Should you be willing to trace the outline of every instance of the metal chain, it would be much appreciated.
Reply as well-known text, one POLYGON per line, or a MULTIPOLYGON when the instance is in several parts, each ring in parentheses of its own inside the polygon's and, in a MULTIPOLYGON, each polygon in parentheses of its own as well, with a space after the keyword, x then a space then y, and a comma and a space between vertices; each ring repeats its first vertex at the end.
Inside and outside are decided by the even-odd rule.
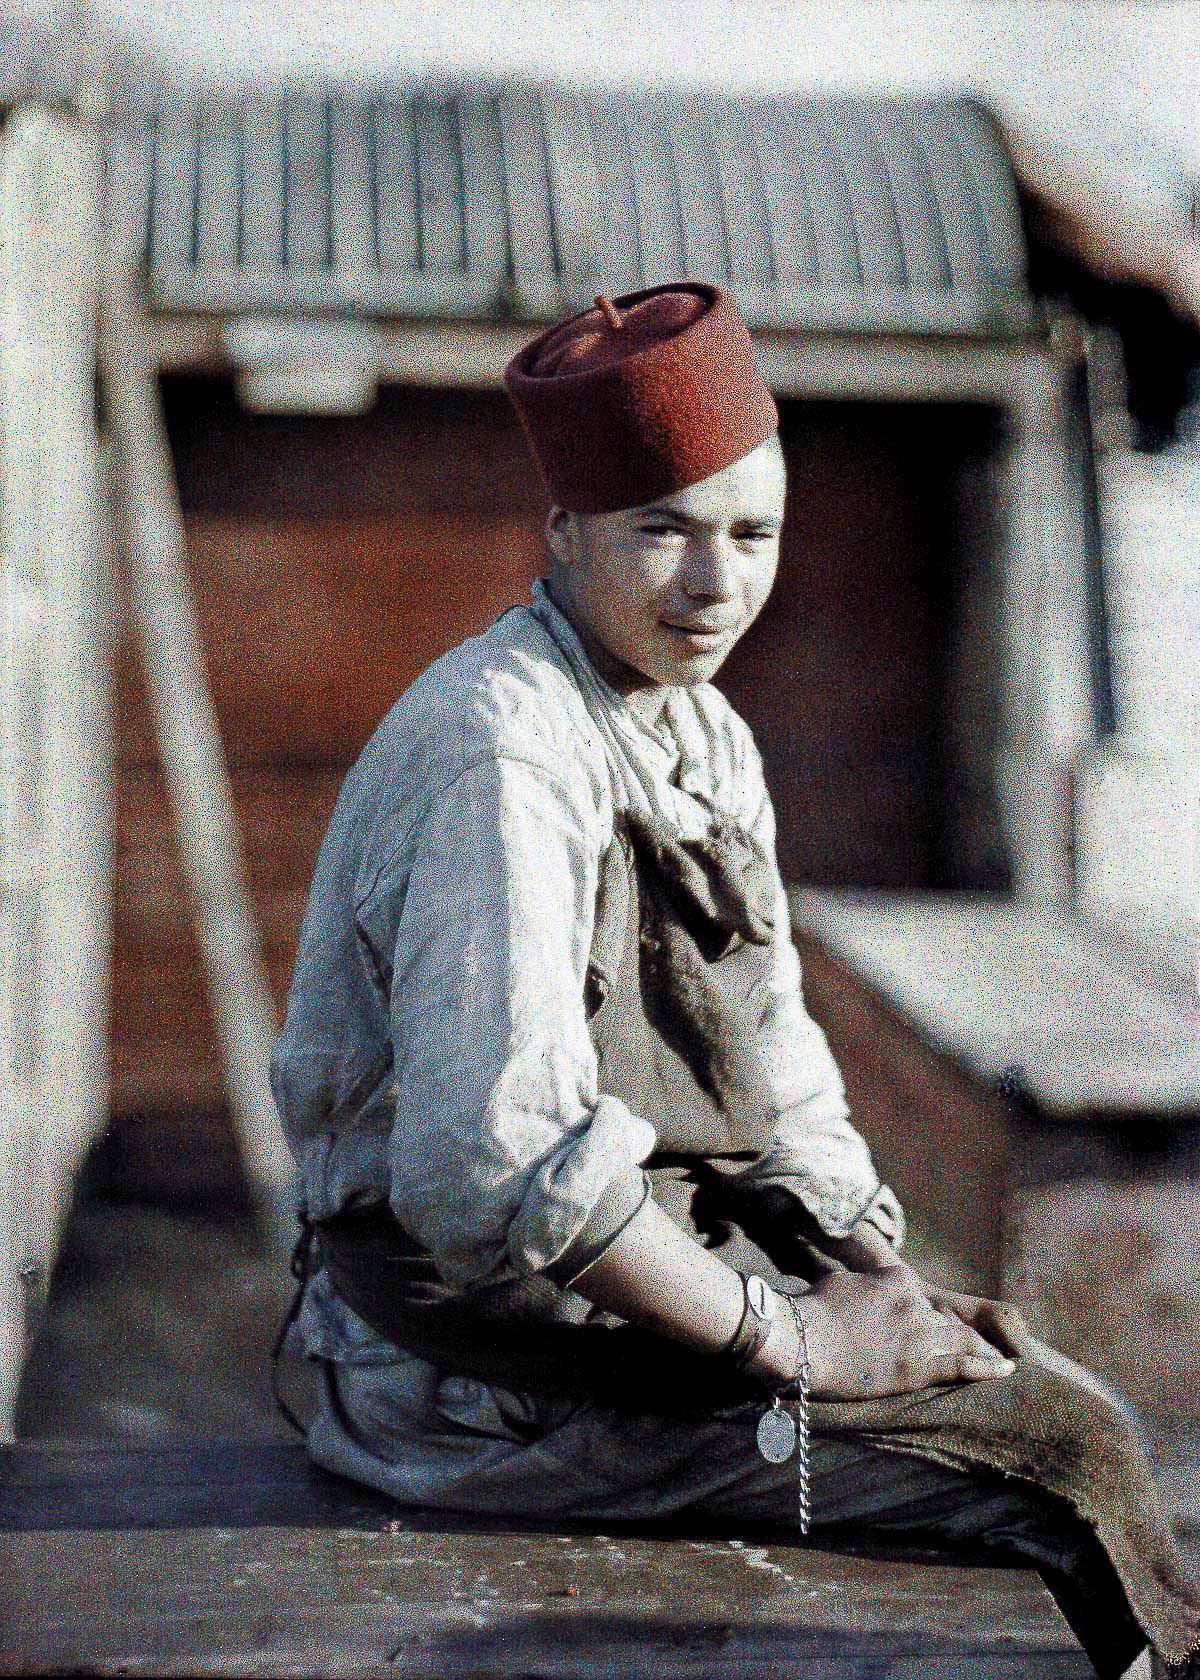
POLYGON ((788 1398, 794 1402, 798 1436, 798 1478, 801 1534, 808 1536, 811 1520, 811 1499, 810 1454, 811 1442, 809 1407, 809 1394, 811 1367, 806 1322, 795 1297, 788 1294, 787 1299, 796 1325, 800 1348, 799 1368, 796 1375, 788 1385, 788 1398))

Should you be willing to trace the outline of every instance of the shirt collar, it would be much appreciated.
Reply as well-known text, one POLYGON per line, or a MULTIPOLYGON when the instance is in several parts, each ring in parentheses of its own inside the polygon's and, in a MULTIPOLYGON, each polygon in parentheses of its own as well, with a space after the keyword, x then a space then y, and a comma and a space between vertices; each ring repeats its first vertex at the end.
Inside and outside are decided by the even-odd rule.
POLYGON ((575 628, 551 596, 542 578, 533 582, 531 610, 550 635, 570 666, 590 712, 595 716, 599 712, 610 727, 629 742, 642 748, 652 742, 673 763, 679 759, 680 747, 672 728, 676 689, 668 686, 660 723, 650 724, 599 671, 590 658, 575 628))

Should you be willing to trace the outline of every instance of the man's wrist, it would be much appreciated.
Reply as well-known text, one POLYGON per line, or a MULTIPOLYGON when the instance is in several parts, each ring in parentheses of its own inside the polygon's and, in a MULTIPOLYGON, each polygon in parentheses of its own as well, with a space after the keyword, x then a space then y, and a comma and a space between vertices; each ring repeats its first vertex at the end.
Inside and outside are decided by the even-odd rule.
POLYGON ((769 1335, 756 1355, 743 1368, 772 1391, 779 1392, 797 1380, 804 1362, 808 1364, 810 1376, 817 1363, 816 1350, 819 1341, 823 1360, 828 1327, 811 1294, 803 1295, 803 1307, 799 1299, 774 1291, 776 1309, 772 1317, 769 1335))
POLYGON ((808 1386, 812 1389, 819 1389, 836 1358, 838 1337, 838 1327, 827 1303, 811 1290, 794 1300, 794 1311, 803 1316, 803 1344, 801 1345, 799 1327, 793 1327, 796 1349, 792 1357, 796 1362, 802 1354, 806 1354, 809 1368, 808 1386))
POLYGON ((886 1236, 868 1220, 862 1219, 840 1243, 837 1253, 837 1259, 850 1270, 863 1272, 887 1270, 906 1263, 886 1236))
POLYGON ((785 1300, 797 1334, 796 1362, 789 1380, 780 1393, 785 1398, 799 1397, 806 1406, 811 1381, 812 1369, 806 1318, 797 1295, 788 1295, 785 1300))
POLYGON ((778 1296, 763 1279, 755 1274, 739 1274, 743 1298, 742 1312, 735 1331, 723 1352, 736 1369, 753 1372, 763 1358, 772 1339, 778 1332, 781 1302, 778 1296))
POLYGON ((795 1332, 782 1297, 775 1291, 775 1310, 771 1321, 769 1334, 757 1355, 746 1367, 748 1373, 769 1388, 778 1387, 794 1361, 794 1346, 795 1332))

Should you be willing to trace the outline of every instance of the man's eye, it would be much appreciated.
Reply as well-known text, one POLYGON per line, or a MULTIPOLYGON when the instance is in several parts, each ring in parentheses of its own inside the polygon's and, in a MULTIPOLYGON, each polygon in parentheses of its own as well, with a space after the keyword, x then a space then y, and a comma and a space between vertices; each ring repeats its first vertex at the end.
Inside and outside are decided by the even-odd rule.
POLYGON ((656 537, 673 537, 682 535, 678 527, 662 524, 664 525, 644 525, 639 528, 642 533, 656 537))

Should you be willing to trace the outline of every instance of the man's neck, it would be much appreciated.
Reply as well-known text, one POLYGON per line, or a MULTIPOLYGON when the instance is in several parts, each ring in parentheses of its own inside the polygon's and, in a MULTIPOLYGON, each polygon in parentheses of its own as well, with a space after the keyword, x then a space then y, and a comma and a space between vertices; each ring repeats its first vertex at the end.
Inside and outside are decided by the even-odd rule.
POLYGON ((642 722, 650 726, 657 724, 669 693, 667 685, 655 683, 612 653, 576 616, 571 602, 556 589, 551 578, 545 575, 542 580, 543 586, 555 605, 572 626, 590 661, 599 673, 621 696, 642 722))

